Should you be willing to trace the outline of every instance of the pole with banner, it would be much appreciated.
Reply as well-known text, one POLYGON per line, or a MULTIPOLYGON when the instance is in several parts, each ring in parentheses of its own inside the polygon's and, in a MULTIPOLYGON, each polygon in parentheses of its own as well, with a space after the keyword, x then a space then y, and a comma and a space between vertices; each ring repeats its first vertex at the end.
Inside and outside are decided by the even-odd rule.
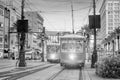
POLYGON ((97 56, 96 43, 97 39, 96 41, 96 29, 99 28, 100 28, 100 15, 96 15, 96 7, 95 0, 93 0, 93 12, 94 14, 93 15, 89 15, 89 25, 90 29, 93 29, 94 31, 94 45, 92 57, 91 64, 91 68, 94 68, 95 66, 96 61, 97 63, 97 56))
POLYGON ((25 57, 25 42, 26 34, 24 34, 28 32, 28 20, 24 20, 24 4, 25 0, 22 0, 22 1, 21 5, 22 3, 21 10, 21 20, 18 20, 17 23, 17 32, 19 33, 18 37, 20 34, 20 45, 19 58, 19 65, 17 66, 21 67, 25 67, 26 66, 25 57))

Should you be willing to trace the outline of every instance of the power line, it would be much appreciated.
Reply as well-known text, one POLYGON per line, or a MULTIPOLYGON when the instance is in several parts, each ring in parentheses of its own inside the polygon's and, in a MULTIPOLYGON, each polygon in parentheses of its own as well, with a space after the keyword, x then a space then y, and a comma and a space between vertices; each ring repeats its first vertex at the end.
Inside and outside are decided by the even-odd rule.
MULTIPOLYGON (((46 19, 49 24, 53 27, 55 28, 53 29, 57 29, 50 23, 49 22, 49 21, 45 16, 44 14, 41 15, 45 18, 43 19, 46 19)), ((38 8, 34 6, 37 11, 38 13, 39 11, 39 9, 38 8)), ((30 3, 32 2, 30 0, 26 0, 30 3)))
MULTIPOLYGON (((36 12, 37 12, 41 13, 48 22, 51 26, 52 25, 52 27, 56 28, 55 27, 50 23, 49 22, 49 21, 45 16, 43 13, 53 14, 51 13, 55 14, 56 13, 62 13, 71 12, 71 10, 65 11, 56 11, 58 10, 54 11, 41 11, 36 7, 34 6, 36 10, 36 12)), ((88 7, 84 7, 79 9, 74 10, 76 9, 72 10, 75 11, 80 11, 81 9, 81 11, 90 7, 89 12, 88 10, 88 14, 89 14, 89 13, 91 10, 91 6, 86 6, 88 7)), ((91 3, 93 1, 89 2, 86 2, 82 1, 78 3, 91 3)), ((30 0, 26 0, 30 3, 32 2, 30 0)), ((29 6, 31 5, 29 4, 28 4, 29 6)), ((32 9, 31 8, 31 10, 32 10, 32 9)), ((85 18, 86 18, 86 17, 85 16, 85 18)), ((87 15, 87 16, 88 16, 88 15, 87 15)))
MULTIPOLYGON (((91 0, 90 7, 88 13, 83 20, 84 22, 86 18, 88 21, 89 12, 90 14, 92 7, 93 9, 92 4, 93 4, 91 0)), ((98 1, 98 0, 95 2, 97 3, 98 1)))
POLYGON ((88 19, 88 16, 92 8, 92 1, 90 4, 90 7, 87 14, 83 20, 83 21, 87 21, 84 19, 88 19))

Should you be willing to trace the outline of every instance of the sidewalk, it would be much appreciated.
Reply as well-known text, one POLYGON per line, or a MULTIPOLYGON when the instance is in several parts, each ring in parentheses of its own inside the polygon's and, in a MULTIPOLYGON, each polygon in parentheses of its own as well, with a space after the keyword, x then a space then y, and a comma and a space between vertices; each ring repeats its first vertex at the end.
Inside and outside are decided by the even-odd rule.
POLYGON ((99 76, 95 74, 95 68, 90 68, 90 65, 89 65, 85 66, 85 68, 83 70, 83 80, 120 80, 120 79, 110 79, 99 77, 99 76))

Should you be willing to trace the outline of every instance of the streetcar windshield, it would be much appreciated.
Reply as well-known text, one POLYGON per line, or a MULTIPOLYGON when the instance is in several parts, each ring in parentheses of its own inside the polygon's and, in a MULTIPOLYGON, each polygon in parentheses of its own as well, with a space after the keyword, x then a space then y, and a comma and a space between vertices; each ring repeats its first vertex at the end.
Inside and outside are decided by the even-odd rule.
POLYGON ((61 50, 63 52, 72 52, 70 51, 75 52, 82 52, 82 42, 78 41, 73 40, 75 41, 71 40, 68 40, 70 41, 62 41, 61 50))
POLYGON ((55 54, 59 53, 59 46, 57 45, 47 45, 47 53, 52 54, 54 53, 55 54))

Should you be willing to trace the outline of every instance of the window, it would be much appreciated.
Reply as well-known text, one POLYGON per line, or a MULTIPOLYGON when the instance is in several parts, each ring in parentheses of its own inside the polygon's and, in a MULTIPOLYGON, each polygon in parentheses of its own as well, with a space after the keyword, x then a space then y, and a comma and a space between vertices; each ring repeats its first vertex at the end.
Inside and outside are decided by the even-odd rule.
POLYGON ((0 38, 0 42, 1 44, 3 40, 1 36, 0 38))
POLYGON ((119 18, 119 15, 114 15, 115 18, 119 18))
POLYGON ((4 45, 0 44, 0 48, 3 48, 3 46, 4 45))
POLYGON ((108 10, 113 10, 113 8, 112 7, 108 7, 108 10))
POLYGON ((108 15, 109 18, 113 18, 113 15, 108 15))
POLYGON ((113 22, 113 19, 108 19, 108 22, 113 22))
POLYGON ((113 31, 108 31, 108 34, 111 34, 112 32, 113 31))
POLYGON ((119 21, 119 19, 114 19, 114 20, 117 24, 119 21))
POLYGON ((2 15, 3 17, 4 11, 4 10, 0 8, 0 15, 2 15))
POLYGON ((108 30, 113 30, 113 27, 108 27, 108 30))
POLYGON ((113 23, 108 23, 109 28, 111 26, 113 26, 113 23))
POLYGON ((13 44, 13 40, 11 40, 11 44, 13 44))

